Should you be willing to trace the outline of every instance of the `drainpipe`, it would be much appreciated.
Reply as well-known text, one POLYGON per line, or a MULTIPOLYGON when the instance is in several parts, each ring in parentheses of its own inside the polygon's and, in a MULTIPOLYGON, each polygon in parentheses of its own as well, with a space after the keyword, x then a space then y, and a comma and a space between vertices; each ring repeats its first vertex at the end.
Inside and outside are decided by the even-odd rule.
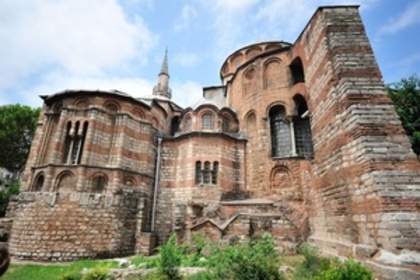
POLYGON ((154 231, 155 223, 156 208, 157 200, 157 192, 159 180, 160 171, 161 153, 161 146, 162 138, 158 137, 157 139, 158 141, 157 158, 156 162, 155 175, 154 189, 153 204, 152 212, 151 225, 151 232, 153 232, 154 231))

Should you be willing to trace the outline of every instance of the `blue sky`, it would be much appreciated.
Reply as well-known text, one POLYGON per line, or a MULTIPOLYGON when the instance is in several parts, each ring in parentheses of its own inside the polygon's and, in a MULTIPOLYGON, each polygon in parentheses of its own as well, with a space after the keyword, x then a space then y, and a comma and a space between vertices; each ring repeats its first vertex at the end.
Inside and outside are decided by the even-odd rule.
POLYGON ((333 1, 309 0, 134 0, 0 0, 0 105, 18 103, 33 106, 42 106, 40 95, 48 95, 66 89, 117 89, 135 96, 149 96, 152 91, 167 46, 169 54, 169 68, 174 101, 183 106, 191 105, 201 98, 203 86, 220 85, 219 70, 225 58, 238 48, 261 41, 281 40, 293 43, 319 5, 359 4, 360 12, 385 82, 390 83, 420 72, 420 0, 337 0, 333 1))

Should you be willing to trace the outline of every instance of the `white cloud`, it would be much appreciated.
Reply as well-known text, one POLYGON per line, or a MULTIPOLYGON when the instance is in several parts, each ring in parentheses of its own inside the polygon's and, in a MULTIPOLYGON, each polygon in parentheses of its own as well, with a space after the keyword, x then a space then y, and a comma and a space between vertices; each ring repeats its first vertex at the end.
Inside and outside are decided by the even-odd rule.
POLYGON ((174 81, 171 86, 173 94, 172 100, 179 105, 183 107, 191 106, 201 100, 203 92, 202 86, 197 83, 193 81, 174 81))
POLYGON ((188 29, 188 28, 194 20, 195 19, 196 19, 198 15, 196 11, 192 6, 188 5, 184 5, 181 12, 181 15, 177 22, 175 23, 174 28, 175 31, 180 31, 188 29))
POLYGON ((68 76, 83 79, 92 79, 103 76, 105 72, 127 67, 131 63, 143 65, 147 62, 146 57, 150 50, 158 41, 158 37, 152 34, 139 17, 129 20, 115 0, 103 0, 41 1, 3 1, 0 13, 0 51, 2 58, 0 65, 0 95, 6 95, 6 92, 19 90, 22 85, 20 81, 29 78, 31 84, 39 82, 40 76, 45 74, 64 73, 68 76))
MULTIPOLYGON (((83 77, 76 75, 70 76, 63 72, 53 72, 43 77, 42 81, 33 87, 16 92, 20 99, 24 100, 24 104, 35 106, 41 106, 42 102, 38 95, 50 95, 65 90, 76 90, 80 89, 87 90, 118 90, 129 94, 134 97, 140 97, 149 96, 152 92, 153 82, 143 79, 135 77, 115 78, 105 76, 89 77, 83 77)), ((16 99, 16 96, 12 97, 16 99)))
POLYGON ((393 34, 397 32, 410 26, 415 25, 420 23, 420 2, 416 2, 416 3, 407 6, 405 10, 400 14, 399 14, 397 18, 393 18, 388 21, 388 23, 379 30, 379 34, 393 34))

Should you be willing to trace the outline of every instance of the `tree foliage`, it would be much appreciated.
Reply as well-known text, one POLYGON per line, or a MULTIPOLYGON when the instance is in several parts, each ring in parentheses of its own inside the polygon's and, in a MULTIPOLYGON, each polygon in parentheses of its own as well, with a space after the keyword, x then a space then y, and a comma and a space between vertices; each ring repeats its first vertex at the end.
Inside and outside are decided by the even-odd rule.
POLYGON ((22 171, 25 165, 30 148, 33 136, 36 128, 36 124, 40 113, 41 108, 32 108, 28 106, 24 106, 17 104, 9 105, 0 106, 0 145, 1 149, 0 156, 0 167, 3 167, 15 174, 18 172, 22 171))
POLYGON ((403 79, 399 82, 387 85, 386 89, 389 96, 394 103, 397 112, 402 122, 404 128, 411 142, 413 149, 417 155, 420 155, 420 80, 415 74, 407 79, 403 79))

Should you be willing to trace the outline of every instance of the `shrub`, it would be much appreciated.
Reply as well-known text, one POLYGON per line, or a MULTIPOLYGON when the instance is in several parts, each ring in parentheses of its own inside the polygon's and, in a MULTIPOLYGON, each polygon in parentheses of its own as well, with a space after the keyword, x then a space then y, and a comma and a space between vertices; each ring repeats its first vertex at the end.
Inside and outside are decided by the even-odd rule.
POLYGON ((323 271, 314 279, 319 280, 369 280, 373 279, 372 271, 370 271, 364 266, 358 262, 350 258, 343 263, 338 260, 339 259, 334 259, 331 263, 330 267, 326 270, 323 271))
POLYGON ((15 181, 17 182, 14 182, 4 190, 2 191, 0 191, 0 217, 4 217, 11 197, 13 195, 19 194, 19 182, 15 181))
POLYGON ((279 260, 272 237, 268 234, 264 234, 260 240, 252 240, 248 239, 243 242, 234 244, 229 246, 219 246, 215 245, 213 254, 209 261, 209 266, 214 272, 218 280, 219 279, 236 279, 240 280, 257 279, 271 279, 275 280, 283 278, 278 269, 279 267, 279 260))
POLYGON ((328 269, 330 265, 330 260, 324 257, 319 257, 317 248, 312 246, 307 243, 303 243, 298 249, 298 252, 304 257, 304 261, 296 268, 294 275, 294 279, 314 279, 320 272, 328 269))
POLYGON ((159 247, 160 257, 158 265, 159 272, 164 275, 170 280, 180 279, 179 268, 181 262, 182 248, 176 245, 176 235, 174 234, 168 239, 167 243, 159 247))

